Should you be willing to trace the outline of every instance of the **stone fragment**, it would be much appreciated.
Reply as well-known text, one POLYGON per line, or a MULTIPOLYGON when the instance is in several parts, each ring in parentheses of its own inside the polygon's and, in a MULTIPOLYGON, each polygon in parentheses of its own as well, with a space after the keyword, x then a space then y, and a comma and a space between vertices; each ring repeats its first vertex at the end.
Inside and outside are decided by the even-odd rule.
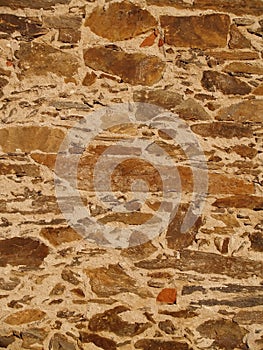
POLYGON ((256 95, 258 95, 262 96, 263 94, 263 84, 261 84, 253 90, 253 94, 256 95))
POLYGON ((61 28, 63 29, 59 29, 59 33, 58 40, 64 43, 67 43, 74 44, 79 42, 81 38, 81 32, 77 30, 73 30, 69 28, 61 28))
POLYGON ((257 155, 258 151, 254 148, 252 146, 240 145, 236 145, 232 147, 231 146, 231 151, 233 151, 239 155, 243 158, 247 158, 252 159, 257 155))
POLYGON ((245 181, 236 177, 228 176, 221 174, 214 173, 210 173, 209 176, 209 191, 208 189, 209 194, 254 194, 255 190, 254 188, 254 184, 252 183, 245 182, 245 181))
POLYGON ((22 8, 22 9, 26 8, 39 9, 51 9, 56 5, 63 4, 67 4, 71 1, 69 0, 47 0, 49 1, 43 0, 37 0, 33 1, 29 0, 1 0, 1 6, 5 6, 9 7, 13 9, 17 9, 22 8))
POLYGON ((95 73, 94 72, 88 73, 90 72, 87 72, 82 82, 82 85, 87 86, 89 86, 93 84, 94 83, 95 83, 97 77, 95 73))
POLYGON ((7 79, 0 77, 0 88, 1 88, 5 87, 8 83, 9 81, 7 79))
POLYGON ((225 47, 227 42, 227 38, 230 22, 229 16, 224 14, 207 14, 209 15, 177 17, 164 15, 160 17, 161 25, 164 31, 165 41, 168 45, 172 45, 180 47, 202 48, 203 49, 219 47, 225 47))
POLYGON ((40 175, 40 169, 34 164, 10 164, 0 163, 0 175, 12 175, 12 174, 20 177, 25 176, 35 177, 39 177, 40 175))
POLYGON ((47 255, 48 255, 49 251, 48 247, 43 243, 38 240, 33 239, 28 237, 27 238, 17 237, 1 240, 0 241, 0 266, 5 266, 8 264, 15 266, 24 265, 30 268, 34 268, 39 267, 47 255))
POLYGON ((117 47, 107 46, 109 47, 98 46, 84 50, 84 60, 86 65, 93 69, 102 71, 106 73, 117 75, 125 82, 135 85, 152 85, 158 82, 161 78, 166 64, 157 56, 146 55, 141 53, 128 53, 121 50, 117 47))
POLYGON ((213 123, 209 123, 195 124, 191 126, 191 130, 195 133, 202 136, 203 137, 208 137, 217 138, 215 137, 231 139, 236 136, 239 139, 245 137, 250 138, 248 137, 252 137, 253 133, 250 127, 244 126, 241 124, 239 124, 231 122, 211 122, 213 123))
POLYGON ((259 196, 245 195, 239 194, 241 195, 237 195, 224 198, 217 199, 212 205, 217 207, 220 208, 243 208, 257 210, 262 210, 263 206, 263 198, 259 196))
POLYGON ((64 135, 63 131, 57 128, 50 128, 45 126, 41 127, 37 126, 20 126, 18 127, 14 127, 4 128, 0 129, 0 145, 2 148, 3 152, 15 152, 19 149, 23 152, 29 152, 33 151, 38 150, 45 152, 57 152, 59 148, 61 142, 63 141, 64 135))
POLYGON ((210 320, 205 322, 199 326, 198 325, 197 331, 204 337, 209 338, 214 340, 213 346, 222 349, 229 350, 233 350, 237 348, 245 350, 249 348, 243 343, 243 339, 247 332, 245 329, 239 326, 234 322, 229 320, 221 319, 217 320, 210 320))
POLYGON ((255 310, 251 311, 240 311, 234 316, 233 321, 239 324, 249 325, 254 324, 258 324, 262 325, 263 323, 263 311, 255 310))
POLYGON ((119 314, 130 310, 124 306, 119 306, 108 310, 102 313, 99 313, 91 317, 90 321, 88 326, 91 331, 96 332, 107 331, 112 332, 121 337, 127 336, 132 337, 142 333, 152 325, 149 322, 145 323, 130 323, 122 320, 119 314))
POLYGON ((0 14, 0 32, 3 32, 11 35, 12 34, 16 32, 18 32, 24 37, 27 39, 33 39, 36 37, 43 35, 47 33, 47 29, 43 28, 40 21, 37 21, 31 18, 18 16, 11 14, 2 14, 4 13, 0 14))
POLYGON ((68 350, 76 350, 76 346, 71 342, 67 339, 67 337, 62 334, 58 333, 55 333, 51 339, 49 345, 49 350, 61 350, 59 349, 68 350))
POLYGON ((57 76, 61 76, 69 78, 72 78, 77 72, 79 65, 77 57, 69 53, 64 52, 49 45, 42 43, 31 42, 33 43, 20 43, 20 49, 16 52, 16 56, 19 60, 19 66, 22 72, 22 77, 25 76, 27 77, 32 76, 46 76, 52 73, 56 74, 57 76))
MULTIPOLYGON (((106 224, 113 222, 116 223, 123 223, 127 225, 142 225, 153 217, 153 215, 148 213, 135 212, 125 213, 121 212, 117 213, 118 212, 114 213, 111 213, 103 216, 103 217, 97 220, 101 223, 106 224)), ((145 240, 142 236, 143 242, 145 242, 145 240)), ((132 242, 129 243, 132 244, 132 242)))
POLYGON ((1 334, 0 339, 0 347, 3 348, 8 348, 10 344, 12 344, 15 340, 15 336, 13 335, 4 335, 2 336, 1 334))
POLYGON ((252 100, 245 100, 227 107, 220 109, 216 117, 217 120, 227 121, 244 122, 262 122, 263 108, 263 99, 254 99, 252 100))
POLYGON ((11 325, 20 325, 30 323, 41 320, 45 317, 46 313, 44 311, 37 309, 29 309, 25 310, 19 311, 13 314, 12 314, 6 318, 5 318, 4 322, 11 325))
POLYGON ((53 245, 56 247, 64 243, 67 243, 82 239, 83 237, 70 227, 57 227, 59 228, 51 227, 45 227, 47 228, 42 228, 40 232, 40 235, 46 239, 53 245))
POLYGON ((263 65, 253 63, 237 62, 232 62, 224 67, 223 71, 227 73, 243 73, 250 74, 263 75, 263 65))
POLYGON ((149 350, 149 349, 154 350, 193 350, 188 344, 184 342, 172 341, 167 341, 159 339, 141 339, 136 341, 135 345, 134 345, 136 349, 149 350))
POLYGON ((22 343, 22 347, 26 349, 31 349, 33 345, 37 343, 43 345, 43 342, 46 337, 47 337, 48 333, 45 329, 41 328, 30 328, 26 330, 21 332, 20 333, 20 337, 21 337, 23 341, 22 343))
POLYGON ((169 304, 174 304, 176 303, 177 291, 175 288, 164 288, 158 295, 156 299, 159 302, 169 304))
POLYGON ((136 261, 149 256, 153 254, 153 253, 157 251, 157 249, 151 242, 147 242, 142 244, 141 244, 127 248, 122 249, 121 252, 121 256, 127 257, 131 259, 136 261))
POLYGON ((179 117, 185 120, 208 120, 212 118, 210 116, 206 111, 197 101, 192 98, 188 98, 188 99, 184 101, 175 109, 176 111, 179 115, 179 117))
POLYGON ((196 317, 198 316, 198 314, 190 310, 186 309, 187 310, 171 311, 167 310, 159 311, 159 314, 168 315, 175 318, 182 318, 186 319, 196 317))
POLYGON ((168 319, 164 321, 161 321, 158 323, 158 327, 167 334, 174 334, 176 329, 172 321, 168 319))
POLYGON ((259 231, 252 232, 254 233, 249 234, 249 238, 251 243, 251 249, 255 251, 262 252, 263 252, 263 232, 259 231))
POLYGON ((103 349, 106 350, 117 350, 117 345, 115 341, 111 339, 104 337, 101 336, 95 333, 80 332, 80 339, 81 343, 92 343, 98 347, 103 349))
POLYGON ((61 283, 57 283, 52 289, 49 295, 51 296, 58 295, 62 295, 64 292, 66 287, 62 284, 61 283))
POLYGON ((10 291, 16 288, 20 283, 20 279, 16 277, 10 277, 8 282, 4 278, 0 278, 0 289, 2 290, 6 290, 10 291))
POLYGON ((78 285, 80 282, 76 277, 74 272, 68 268, 67 268, 63 269, 63 270, 61 274, 62 279, 65 281, 70 283, 74 285, 78 285))
POLYGON ((44 15, 43 18, 43 25, 48 28, 61 29, 69 29, 76 30, 80 29, 82 22, 82 17, 74 15, 67 14, 65 15, 55 15, 53 14, 52 16, 48 16, 44 15))
POLYGON ((229 48, 232 49, 243 49, 250 48, 251 46, 251 42, 241 33, 236 25, 232 24, 230 28, 230 40, 228 44, 229 48))
POLYGON ((156 26, 157 22, 156 20, 147 10, 143 9, 129 1, 121 1, 123 2, 109 3, 106 9, 103 7, 96 7, 86 20, 85 25, 90 27, 93 32, 100 36, 108 39, 113 42, 116 41, 129 39, 146 32, 152 29, 156 26))
POLYGON ((222 93, 227 95, 231 94, 236 95, 245 95, 251 92, 251 87, 246 83, 235 77, 231 76, 227 74, 223 74, 216 71, 208 70, 210 71, 205 71, 203 72, 203 76, 201 81, 202 87, 211 92, 215 92, 217 90, 221 91, 222 93))
POLYGON ((150 90, 145 89, 141 90, 138 90, 133 93, 133 98, 134 102, 143 102, 153 104, 169 110, 172 109, 176 108, 182 101, 182 95, 179 94, 170 90, 158 89, 150 90))
POLYGON ((154 270, 158 269, 171 268, 181 271, 193 271, 204 274, 215 274, 224 276, 224 275, 240 279, 254 276, 258 276, 259 278, 263 278, 263 262, 259 261, 255 261, 238 257, 232 257, 222 256, 218 254, 194 251, 185 249, 180 252, 180 260, 173 257, 169 257, 163 260, 158 259, 148 260, 144 260, 139 262, 135 262, 135 266, 142 268, 154 270))
POLYGON ((57 155, 56 154, 40 153, 31 153, 30 157, 36 162, 47 167, 52 170, 54 169, 55 164, 57 155))
POLYGON ((235 50, 230 50, 228 51, 207 51, 206 53, 207 55, 216 59, 220 61, 231 60, 254 60, 259 58, 258 53, 254 51, 249 51, 239 50, 233 51, 235 50))

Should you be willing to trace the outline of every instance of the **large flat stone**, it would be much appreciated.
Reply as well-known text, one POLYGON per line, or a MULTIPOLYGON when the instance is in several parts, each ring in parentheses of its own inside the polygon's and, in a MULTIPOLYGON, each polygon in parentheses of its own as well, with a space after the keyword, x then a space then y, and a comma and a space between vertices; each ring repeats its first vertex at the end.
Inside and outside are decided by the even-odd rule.
POLYGON ((67 4, 71 1, 69 0, 33 0, 35 1, 27 0, 1 0, 1 6, 5 6, 9 7, 13 9, 26 8, 39 9, 43 8, 44 9, 51 9, 56 5, 63 4, 67 4))
POLYGON ((239 124, 231 122, 211 122, 213 123, 209 123, 195 124, 191 126, 192 131, 197 134, 202 136, 203 137, 211 137, 215 138, 217 137, 231 139, 234 137, 240 138, 245 137, 250 137, 253 135, 252 130, 248 127, 246 127, 241 124, 239 124))
POLYGON ((46 313, 45 312, 38 309, 26 309, 28 310, 24 310, 16 312, 17 313, 12 314, 5 319, 4 322, 11 325, 20 325, 29 323, 41 320, 45 317, 46 313))
POLYGON ((219 110, 216 119, 219 120, 226 121, 245 122, 262 122, 263 110, 263 99, 255 99, 253 100, 245 100, 234 104, 228 107, 223 108, 219 110))

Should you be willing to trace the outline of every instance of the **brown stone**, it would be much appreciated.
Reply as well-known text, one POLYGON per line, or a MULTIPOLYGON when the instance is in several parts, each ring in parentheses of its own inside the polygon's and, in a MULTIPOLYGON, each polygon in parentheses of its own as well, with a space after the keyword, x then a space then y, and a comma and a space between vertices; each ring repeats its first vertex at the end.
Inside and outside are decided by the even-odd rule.
POLYGON ((100 36, 109 39, 111 42, 129 39, 153 29, 157 23, 156 19, 146 10, 128 1, 121 1, 123 2, 109 3, 106 9, 103 7, 96 7, 91 14, 85 21, 85 25, 90 27, 93 32, 100 36))
POLYGON ((206 54, 211 57, 215 58, 215 59, 220 61, 231 60, 231 61, 236 60, 254 60, 259 58, 259 56, 257 52, 253 51, 235 50, 237 51, 231 50, 227 51, 207 51, 206 54))
POLYGON ((198 314, 190 310, 186 309, 187 310, 171 311, 167 310, 159 311, 159 314, 168 315, 175 318, 182 318, 186 319, 196 317, 198 316, 198 314))
POLYGON ((210 15, 177 17, 171 16, 161 16, 160 19, 162 28, 164 29, 165 41, 168 45, 173 45, 179 47, 187 47, 207 49, 208 48, 225 47, 227 42, 227 38, 230 22, 229 16, 222 14, 208 14, 210 15))
POLYGON ((174 288, 165 288, 161 291, 160 291, 156 299, 159 302, 167 304, 176 304, 177 290, 174 288))
POLYGON ((249 325, 254 324, 258 324, 262 325, 263 323, 263 311, 254 310, 252 311, 240 311, 234 316, 233 321, 239 324, 249 325))
POLYGON ((92 343, 98 347, 101 348, 105 350, 117 350, 117 345, 115 341, 111 339, 105 337, 99 336, 100 335, 94 333, 80 332, 80 341, 83 343, 92 343))
POLYGON ((67 337, 62 334, 58 333, 55 333, 51 339, 49 345, 49 349, 56 350, 61 350, 59 349, 68 350, 76 350, 76 348, 74 344, 67 339, 67 337))
POLYGON ((262 96, 263 94, 263 84, 260 84, 258 87, 253 90, 253 94, 262 96))
POLYGON ((65 281, 70 283, 74 285, 78 285, 80 282, 78 278, 77 278, 75 273, 71 270, 69 268, 65 268, 65 270, 64 268, 61 274, 61 278, 65 281))
POLYGON ((1 335, 0 338, 0 347, 5 348, 9 348, 7 347, 11 344, 15 341, 15 336, 13 335, 1 335))
POLYGON ((250 74, 263 75, 263 65, 252 63, 238 62, 234 62, 229 64, 224 67, 223 71, 229 73, 243 73, 250 74))
POLYGON ((11 277, 10 276, 9 281, 7 281, 3 278, 0 278, 0 289, 3 290, 8 290, 10 291, 16 288, 20 283, 20 279, 16 277, 11 277))
POLYGON ((263 233, 261 231, 257 231, 250 234, 249 237, 251 244, 251 249, 255 251, 262 252, 263 252, 263 233))
POLYGON ((20 32, 20 34, 24 37, 28 39, 32 39, 39 36, 43 35, 47 33, 46 29, 42 27, 41 22, 35 20, 31 18, 18 16, 11 14, 0 14, 0 32, 3 32, 11 35, 12 34, 16 32, 20 32))
MULTIPOLYGON (((73 30, 70 28, 61 28, 63 29, 59 29, 59 33, 58 40, 64 43, 67 43, 74 44, 79 42, 81 38, 81 32, 77 30, 73 30)), ((73 79, 75 78, 72 78, 72 82, 74 82, 73 79)))
POLYGON ((133 212, 127 213, 120 212, 118 213, 111 213, 103 216, 102 218, 98 219, 99 222, 104 224, 113 223, 111 222, 118 223, 123 223, 127 225, 142 225, 153 217, 153 214, 137 212, 133 212))
POLYGON ((220 208, 245 208, 249 209, 258 210, 262 209, 263 205, 263 198, 258 196, 246 195, 244 195, 240 194, 242 195, 237 195, 224 198, 217 199, 212 205, 220 208))
POLYGON ((38 153, 37 153, 33 153, 30 155, 33 160, 42 165, 46 166, 50 169, 53 170, 55 165, 57 154, 38 153))
POLYGON ((70 29, 75 30, 80 29, 82 21, 82 17, 68 14, 66 15, 55 15, 53 14, 52 16, 48 16, 44 15, 43 18, 43 25, 48 28, 61 29, 70 29))
POLYGON ((195 100, 191 98, 188 98, 188 99, 182 102, 175 110, 179 115, 179 117, 185 120, 208 120, 212 118, 210 116, 203 107, 195 100))
POLYGON ((82 82, 82 85, 87 86, 89 86, 93 84, 94 83, 95 83, 97 77, 95 73, 94 72, 88 73, 90 72, 87 72, 82 82))
POLYGON ((56 74, 57 76, 61 76, 71 78, 77 72, 79 65, 77 57, 69 53, 64 52, 44 43, 38 43, 35 42, 31 43, 20 43, 20 49, 16 52, 16 56, 19 60, 19 66, 22 72, 22 76, 46 76, 52 73, 56 74))
POLYGON ((250 48, 251 46, 251 44, 249 40, 241 33, 236 25, 232 24, 230 28, 230 40, 228 45, 230 49, 243 49, 250 48))
POLYGON ((142 90, 138 90, 133 93, 133 100, 136 102, 143 102, 153 104, 157 106, 159 106, 169 110, 172 109, 176 108, 182 101, 182 95, 179 94, 170 90, 159 89, 149 90, 144 89, 142 90))
POLYGON ((229 350, 233 350, 237 348, 245 350, 249 348, 243 343, 243 339, 247 332, 244 328, 242 328, 232 321, 223 319, 219 319, 217 320, 210 320, 205 322, 199 326, 198 325, 197 331, 204 337, 209 338, 214 340, 213 345, 222 349, 229 350))
POLYGON ((7 85, 9 81, 7 79, 0 77, 0 88, 2 88, 7 85))
POLYGON ((136 349, 140 349, 147 350, 151 349, 152 350, 192 350, 192 349, 188 344, 184 342, 172 341, 168 341, 157 339, 140 339, 139 341, 138 339, 134 345, 136 349))
POLYGON ((41 320, 45 317, 46 313, 45 312, 38 309, 26 309, 28 310, 24 310, 16 312, 17 313, 12 314, 6 318, 5 318, 4 322, 11 325, 18 325, 25 324, 41 320))
POLYGON ((235 77, 226 74, 218 73, 220 72, 209 70, 211 71, 204 71, 201 83, 203 87, 204 88, 209 91, 214 92, 217 90, 221 91, 222 93, 227 95, 231 94, 236 95, 244 95, 250 93, 252 89, 251 88, 248 84, 235 77))
POLYGON ((263 108, 263 99, 256 99, 252 100, 247 100, 237 103, 225 108, 223 108, 219 111, 217 116, 216 119, 219 120, 223 120, 223 121, 227 120, 239 122, 262 122, 263 108))
POLYGON ((57 283, 53 288, 50 293, 49 295, 51 296, 56 295, 62 295, 64 292, 66 287, 62 284, 61 283, 57 283))
POLYGON ((46 338, 48 334, 47 330, 46 330, 42 328, 30 328, 26 330, 21 332, 20 331, 20 336, 22 339, 23 340, 22 345, 23 348, 28 349, 32 348, 32 345, 37 343, 43 345, 43 342, 45 338, 46 338))
POLYGON ((157 249, 151 242, 147 242, 142 244, 141 244, 127 248, 122 249, 121 252, 121 256, 127 257, 131 259, 136 261, 149 256, 153 254, 153 253, 157 251, 157 249))
POLYGON ((253 194, 255 190, 254 188, 254 184, 252 183, 245 182, 245 181, 236 177, 227 176, 222 174, 210 173, 209 176, 209 194, 253 194))
POLYGON ((234 137, 240 138, 247 137, 247 138, 252 137, 253 134, 251 128, 243 126, 244 125, 240 124, 229 122, 213 122, 211 123, 195 124, 191 126, 191 130, 195 133, 202 136, 203 137, 210 137, 215 138, 217 137, 231 139, 234 137))
POLYGON ((240 145, 236 145, 231 148, 231 151, 233 151, 239 155, 243 158, 247 158, 252 159, 257 155, 258 151, 254 148, 252 146, 240 145))
POLYGON ((128 53, 123 51, 116 47, 117 48, 98 46, 84 50, 84 60, 86 65, 95 70, 101 70, 107 73, 117 75, 125 82, 135 85, 153 85, 161 79, 165 67, 165 63, 161 59, 156 56, 147 55, 140 53, 128 53))
POLYGON ((36 0, 32 2, 31 0, 10 0, 12 1, 6 0, 1 0, 1 6, 5 6, 9 7, 13 9, 23 8, 42 9, 40 8, 47 9, 52 9, 55 5, 60 4, 67 4, 71 1, 69 0, 48 0, 50 1, 42 0, 36 0))
POLYGON ((174 334, 176 329, 172 321, 168 319, 164 321, 161 321, 158 323, 158 327, 167 334, 174 334))
POLYGON ((5 266, 9 264, 13 266, 24 265, 31 268, 38 267, 40 266, 46 256, 48 255, 49 251, 48 247, 43 243, 37 240, 30 238, 15 237, 7 239, 0 240, 0 266, 5 266))
POLYGON ((53 227, 49 227, 45 228, 42 228, 40 234, 43 237, 49 241, 52 245, 57 246, 58 246, 64 243, 72 242, 77 240, 81 240, 83 238, 77 232, 70 227, 61 227, 57 228, 53 227))
POLYGON ((29 152, 39 150, 45 152, 57 152, 59 148, 60 144, 63 140, 64 134, 62 130, 54 128, 34 126, 22 126, 18 127, 14 127, 4 128, 0 129, 0 144, 2 148, 3 152, 16 152, 17 149, 19 149, 23 152, 29 152))
POLYGON ((251 277, 255 275, 263 279, 263 262, 259 261, 255 261, 238 257, 230 257, 222 256, 218 254, 186 250, 188 249, 180 251, 180 260, 173 257, 169 257, 163 260, 157 259, 140 261, 135 263, 136 267, 154 270, 159 269, 172 268, 181 271, 193 271, 204 274, 215 274, 223 276, 224 275, 239 279, 251 277))
POLYGON ((18 176, 22 176, 39 177, 40 175, 40 169, 34 164, 8 164, 0 163, 0 175, 10 175, 12 174, 18 176))
POLYGON ((91 331, 99 332, 103 331, 107 331, 112 332, 121 337, 126 336, 133 337, 137 335, 142 333, 152 325, 149 322, 145 323, 130 323, 122 320, 119 314, 126 311, 129 311, 129 308, 122 306, 118 306, 102 313, 99 313, 91 317, 90 321, 88 326, 91 331))

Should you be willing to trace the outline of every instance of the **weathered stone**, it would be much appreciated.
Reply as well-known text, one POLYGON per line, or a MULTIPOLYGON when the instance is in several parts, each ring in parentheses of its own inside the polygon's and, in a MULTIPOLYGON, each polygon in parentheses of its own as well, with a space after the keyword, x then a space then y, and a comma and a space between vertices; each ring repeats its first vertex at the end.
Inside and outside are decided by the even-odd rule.
POLYGON ((61 350, 59 349, 68 350, 76 350, 76 348, 74 344, 67 339, 67 337, 62 334, 58 333, 55 333, 53 337, 51 339, 49 345, 49 349, 52 350, 61 350))
POLYGON ((69 29, 76 30, 80 28, 81 26, 82 21, 82 17, 74 15, 70 15, 66 14, 68 15, 61 15, 43 16, 43 25, 48 28, 61 29, 69 29))
POLYGON ((169 320, 161 321, 158 323, 158 327, 167 334, 174 334, 176 329, 172 321, 168 319, 169 320))
POLYGON ((222 93, 227 95, 231 94, 236 95, 244 95, 250 93, 252 89, 248 84, 235 77, 226 74, 218 73, 220 72, 209 70, 211 71, 204 71, 201 83, 204 88, 209 91, 214 92, 217 90, 221 91, 222 93))
POLYGON ((0 77, 0 88, 1 88, 5 87, 8 83, 9 81, 7 79, 0 77))
POLYGON ((253 51, 242 51, 237 50, 237 51, 230 50, 228 51, 207 51, 206 54, 211 57, 215 58, 215 59, 220 61, 229 60, 254 60, 259 58, 259 56, 257 52, 253 51))
POLYGON ((20 283, 20 279, 16 277, 9 277, 10 281, 8 281, 6 282, 4 278, 0 278, 0 289, 3 290, 8 290, 10 291, 16 288, 20 283))
POLYGON ((16 32, 20 32, 20 34, 24 37, 28 39, 32 39, 39 36, 43 35, 47 33, 46 29, 42 27, 41 22, 35 20, 31 18, 18 16, 10 14, 0 14, 0 32, 3 32, 8 34, 12 34, 16 32))
POLYGON ((56 154, 38 153, 32 153, 30 156, 33 160, 42 165, 46 166, 50 169, 53 170, 55 165, 57 155, 56 154))
POLYGON ((79 65, 77 57, 69 53, 66 53, 51 46, 46 44, 33 42, 34 43, 21 43, 20 48, 16 53, 16 56, 19 60, 19 66, 22 72, 22 76, 46 76, 52 72, 58 76, 62 76, 70 78, 77 72, 79 65))
POLYGON ((61 276, 63 280, 68 282, 74 285, 77 285, 81 282, 76 278, 75 274, 76 275, 73 271, 68 268, 67 268, 63 269, 63 270, 61 274, 61 276))
MULTIPOLYGON (((10 164, 0 163, 0 175, 11 175, 11 174, 22 177, 22 176, 39 177, 40 175, 40 169, 34 164, 10 164)), ((0 132, 1 134, 1 130, 0 132)))
POLYGON ((192 350, 192 349, 188 344, 184 342, 172 341, 167 341, 156 339, 140 339, 139 341, 138 339, 134 345, 136 349, 137 349, 150 350, 148 349, 155 350, 192 350))
POLYGON ((262 75, 263 73, 263 65, 257 64, 248 63, 242 62, 234 62, 229 64, 224 67, 223 71, 229 73, 242 73, 251 74, 262 75))
POLYGON ((243 158, 248 158, 252 159, 256 156, 258 152, 252 145, 248 146, 244 145, 236 145, 231 148, 231 151, 233 151, 239 155, 243 158))
POLYGON ((241 49, 250 48, 251 46, 251 44, 249 40, 241 33, 236 25, 232 24, 230 28, 230 40, 228 45, 230 49, 241 49))
POLYGON ((118 306, 114 308, 106 311, 102 313, 99 313, 91 317, 90 321, 88 326, 91 331, 99 332, 104 331, 108 331, 112 332, 121 337, 126 336, 132 337, 142 333, 152 325, 148 323, 130 323, 122 320, 119 314, 126 311, 130 311, 127 307, 123 306, 118 306))
POLYGON ((181 103, 175 110, 179 115, 179 117, 185 120, 208 120, 212 118, 210 116, 206 111, 198 102, 191 98, 189 98, 181 103))
POLYGON ((162 290, 161 290, 158 295, 156 299, 159 302, 169 304, 174 304, 176 303, 177 291, 175 288, 166 288, 162 290))
POLYGON ((133 100, 136 102, 143 102, 153 104, 157 106, 159 106, 169 110, 172 109, 176 108, 182 101, 182 96, 179 94, 170 90, 166 90, 160 89, 149 90, 143 89, 144 90, 139 90, 134 92, 133 95, 133 100))
POLYGON ((192 131, 197 134, 202 136, 203 137, 211 137, 215 138, 217 137, 231 139, 234 137, 240 138, 245 137, 250 138, 248 137, 252 137, 253 133, 251 129, 248 127, 241 124, 234 123, 230 122, 214 122, 210 123, 196 124, 191 126, 192 131))
POLYGON ((255 99, 253 100, 245 100, 238 103, 234 104, 229 107, 223 108, 219 111, 217 116, 216 119, 225 121, 227 120, 239 122, 262 122, 263 108, 263 99, 255 99))
POLYGON ((258 324, 262 325, 263 323, 263 311, 254 310, 252 311, 240 311, 234 316, 233 321, 239 324, 249 325, 254 324, 258 324))
POLYGON ((57 283, 52 289, 49 295, 51 296, 56 295, 62 295, 64 292, 66 287, 62 284, 61 283, 57 283))
POLYGON ((236 196, 232 196, 224 198, 217 199, 212 205, 220 208, 244 208, 256 210, 262 210, 263 206, 263 198, 258 196, 246 195, 234 195, 236 196))
POLYGON ((263 252, 263 233, 260 231, 255 231, 249 235, 249 237, 251 244, 251 249, 255 251, 262 252, 263 252))
POLYGON ((84 51, 84 60, 86 65, 96 70, 101 70, 107 73, 117 75, 125 82, 135 85, 153 85, 161 79, 165 67, 165 63, 161 59, 156 56, 152 56, 139 53, 128 53, 123 51, 116 47, 117 48, 98 46, 96 47, 90 48, 84 51))
POLYGON ((151 242, 147 242, 143 244, 141 244, 127 248, 122 249, 121 252, 121 256, 127 257, 133 260, 139 260, 143 258, 147 257, 151 255, 158 250, 157 249, 151 242))
POLYGON ((241 297, 232 299, 225 299, 221 300, 217 299, 211 299, 199 300, 198 302, 194 302, 191 304, 197 304, 201 306, 214 306, 223 305, 236 308, 241 308, 254 307, 260 305, 262 305, 263 301, 263 296, 250 296, 246 297, 241 297))
POLYGON ((4 335, 2 336, 1 334, 0 339, 0 347, 3 348, 9 348, 7 347, 15 341, 15 336, 13 335, 4 335))
POLYGON ((30 0, 10 0, 12 1, 6 0, 1 0, 1 6, 5 6, 9 7, 13 9, 23 8, 42 9, 52 9, 55 5, 60 4, 67 4, 71 1, 69 0, 47 0, 49 1, 43 0, 37 0, 33 2, 30 0))
POLYGON ((263 94, 263 84, 260 84, 258 87, 253 90, 253 94, 262 96, 263 94))
POLYGON ((90 86, 91 85, 95 82, 97 77, 95 73, 94 72, 88 73, 90 72, 87 72, 82 82, 82 85, 86 86, 90 86))
POLYGON ((0 144, 4 152, 15 152, 19 149, 23 152, 29 152, 33 151, 38 150, 45 152, 57 152, 59 148, 60 144, 63 140, 64 134, 62 130, 55 128, 50 128, 45 126, 41 127, 37 126, 22 126, 18 127, 14 127, 4 128, 0 129, 0 144))
POLYGON ((22 345, 23 348, 28 349, 32 348, 32 345, 36 344, 34 343, 43 344, 44 339, 46 338, 48 334, 47 330, 46 330, 42 328, 30 328, 25 331, 20 332, 20 336, 22 339, 23 340, 22 345))
POLYGON ((113 340, 105 337, 99 336, 100 335, 94 333, 80 332, 80 341, 83 343, 92 343, 96 345, 96 346, 105 350, 117 350, 117 343, 113 340))
POLYGON ((169 257, 163 260, 157 259, 141 261, 135 263, 135 266, 142 268, 155 270, 156 269, 173 268, 182 271, 195 271, 204 274, 213 274, 224 275, 239 279, 246 278, 257 275, 261 278, 263 277, 263 263, 260 261, 255 261, 238 257, 227 257, 212 253, 201 252, 188 250, 187 249, 180 252, 180 260, 173 257, 169 257))
POLYGON ((186 319, 196 317, 199 315, 193 311, 186 309, 187 310, 171 311, 167 310, 159 311, 159 314, 169 315, 169 316, 177 318, 182 318, 186 319))
MULTIPOLYGON (((70 28, 63 28, 59 30, 59 33, 58 40, 64 43, 67 43, 74 44, 79 42, 81 38, 81 32, 78 30, 73 30, 70 28)), ((72 79, 74 79, 73 77, 72 79)), ((73 80, 72 81, 73 83, 73 80)))
POLYGON ((13 266, 24 265, 32 268, 40 266, 46 256, 48 255, 49 251, 48 247, 43 243, 37 240, 30 238, 15 237, 7 239, 0 240, 0 266, 5 266, 9 264, 13 266))
POLYGON ((121 1, 123 2, 110 3, 106 9, 103 7, 96 7, 91 14, 85 21, 85 25, 90 27, 93 32, 100 36, 108 39, 112 42, 122 40, 129 39, 153 29, 157 23, 156 19, 146 10, 128 1, 121 1), (99 21, 100 25, 97 25, 99 21))
POLYGON ((52 245, 57 246, 62 245, 60 244, 71 242, 82 239, 82 238, 83 237, 70 227, 61 227, 57 228, 53 227, 49 227, 45 228, 41 228, 40 235, 49 241, 52 245))
POLYGON ((167 44, 179 47, 187 47, 207 49, 208 48, 225 47, 227 42, 227 38, 230 22, 229 16, 222 14, 208 14, 210 15, 177 17, 171 16, 160 16, 161 25, 164 30, 165 40, 167 44))
POLYGON ((11 325, 18 325, 30 323, 41 320, 45 317, 46 313, 45 312, 38 309, 29 309, 25 310, 19 311, 13 314, 12 314, 6 318, 5 318, 4 322, 11 325))
POLYGON ((233 350, 237 348, 245 350, 249 348, 243 343, 243 339, 247 332, 244 328, 242 328, 235 323, 229 320, 221 319, 217 320, 210 320, 205 322, 199 326, 198 326, 197 330, 202 336, 207 338, 214 339, 213 345, 222 349, 229 350, 233 350))
POLYGON ((153 215, 148 213, 134 212, 126 213, 121 212, 117 213, 111 213, 97 220, 101 223, 105 224, 113 222, 118 223, 123 223, 129 225, 142 225, 153 217, 153 215))
POLYGON ((236 177, 226 176, 222 174, 210 173, 209 176, 209 194, 254 194, 255 190, 254 188, 254 184, 252 183, 245 182, 245 181, 236 177))
POLYGON ((245 294, 243 293, 249 293, 253 295, 257 294, 263 291, 263 287, 259 285, 244 285, 229 283, 231 284, 225 284, 224 286, 216 287, 211 287, 210 290, 214 292, 214 291, 218 291, 224 293, 230 293, 234 294, 239 293, 245 294))

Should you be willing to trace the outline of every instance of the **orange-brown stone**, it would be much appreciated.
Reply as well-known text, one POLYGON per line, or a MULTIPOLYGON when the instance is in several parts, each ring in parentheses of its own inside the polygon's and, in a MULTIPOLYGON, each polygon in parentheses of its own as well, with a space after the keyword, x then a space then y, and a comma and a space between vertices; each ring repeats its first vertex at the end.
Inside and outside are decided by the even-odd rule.
POLYGON ((177 290, 174 288, 164 288, 158 295, 156 299, 159 303, 160 302, 168 304, 175 304, 176 302, 177 294, 177 290))

